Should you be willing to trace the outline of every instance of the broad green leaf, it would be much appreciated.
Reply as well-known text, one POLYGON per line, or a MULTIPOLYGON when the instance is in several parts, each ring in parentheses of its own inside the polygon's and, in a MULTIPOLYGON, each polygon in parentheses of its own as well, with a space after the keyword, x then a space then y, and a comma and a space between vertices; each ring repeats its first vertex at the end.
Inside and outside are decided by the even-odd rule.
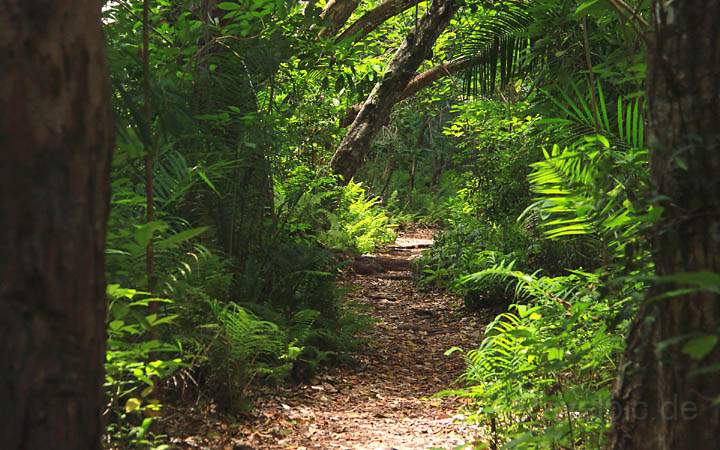
POLYGON ((705 335, 693 338, 684 345, 682 349, 682 352, 697 360, 702 359, 714 349, 718 341, 718 335, 705 335))
POLYGON ((583 2, 576 8, 575 14, 579 14, 598 3, 601 0, 587 0, 583 2))
POLYGON ((237 3, 233 2, 222 2, 218 4, 217 3, 217 8, 226 11, 232 11, 237 10, 241 8, 241 5, 237 3))
POLYGON ((181 243, 191 239, 205 232, 209 227, 205 226, 182 231, 171 236, 156 243, 157 248, 163 250, 171 248, 181 243))
POLYGON ((161 232, 165 230, 169 227, 167 223, 163 221, 153 221, 140 225, 138 225, 134 236, 136 244, 143 248, 147 245, 150 240, 157 232, 161 232))
POLYGON ((551 348, 546 351, 548 358, 549 361, 561 360, 564 356, 564 350, 561 348, 551 348))
POLYGON ((130 398, 126 401, 125 405, 125 409, 126 413, 130 413, 132 412, 140 409, 142 403, 140 399, 136 398, 130 398))

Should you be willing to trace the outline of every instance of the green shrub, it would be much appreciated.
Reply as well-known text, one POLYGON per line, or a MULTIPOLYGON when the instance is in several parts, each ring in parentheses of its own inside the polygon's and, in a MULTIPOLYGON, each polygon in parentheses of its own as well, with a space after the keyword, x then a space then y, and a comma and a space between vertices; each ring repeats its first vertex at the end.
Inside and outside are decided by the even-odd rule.
MULTIPOLYGON (((618 98, 618 136, 613 136, 606 108, 593 114, 586 99, 564 109, 572 119, 552 122, 566 127, 574 121, 589 131, 574 136, 566 147, 555 146, 539 161, 532 164, 528 180, 535 199, 521 216, 531 244, 520 259, 507 254, 507 248, 496 242, 499 256, 486 267, 455 279, 460 286, 486 286, 490 283, 505 282, 514 289, 515 302, 486 328, 484 338, 478 348, 467 351, 466 389, 452 393, 473 399, 470 420, 488 424, 495 432, 494 440, 507 448, 605 448, 610 424, 610 397, 627 327, 653 269, 644 235, 658 213, 648 205, 646 160, 638 99, 628 102, 618 98), (595 117, 602 123, 595 126, 595 117)), ((602 106, 606 103, 599 88, 602 106)), ((572 102, 567 94, 562 101, 572 102)))
POLYGON ((221 305, 218 301, 212 301, 208 304, 213 315, 213 322, 204 326, 215 330, 215 338, 210 344, 207 357, 211 374, 209 380, 221 394, 217 399, 229 410, 244 411, 250 408, 246 395, 248 389, 257 376, 283 377, 288 368, 277 364, 280 356, 286 351, 286 339, 282 330, 272 322, 261 320, 243 308, 232 302, 221 305))
POLYGON ((603 297, 599 275, 577 271, 565 277, 547 277, 514 270, 511 263, 501 262, 495 266, 463 278, 463 282, 475 282, 485 279, 512 281, 519 304, 514 304, 486 327, 484 338, 478 348, 466 352, 467 367, 464 377, 468 389, 445 393, 469 397, 474 400, 469 419, 482 424, 492 423, 498 434, 495 438, 509 448, 601 448, 605 445, 609 422, 609 398, 616 368, 615 364, 623 347, 623 334, 626 324, 623 319, 623 309, 633 295, 642 291, 642 285, 632 285, 603 297))
POLYGON ((291 235, 300 236, 334 251, 362 253, 370 252, 382 245, 393 241, 395 237, 394 229, 396 225, 381 204, 379 198, 370 196, 361 184, 351 181, 345 185, 340 185, 334 176, 319 177, 307 167, 301 166, 291 172, 288 177, 277 184, 276 191, 276 202, 281 205, 280 218, 281 225, 291 235))
POLYGON ((107 395, 107 403, 103 414, 108 419, 107 437, 110 445, 145 448, 157 439, 149 432, 154 417, 159 415, 162 407, 157 386, 179 369, 186 366, 181 357, 181 350, 177 345, 158 339, 157 335, 176 319, 176 315, 149 311, 150 305, 165 305, 173 303, 170 299, 154 298, 145 292, 123 288, 118 285, 108 285, 107 294, 110 301, 107 326, 108 334, 105 369, 105 379, 104 388, 107 395))
POLYGON ((380 204, 380 198, 369 196, 361 184, 350 181, 342 190, 336 213, 330 216, 330 228, 319 235, 318 241, 329 248, 340 250, 351 250, 358 253, 368 253, 380 246, 393 241, 395 237, 394 229, 395 225, 380 204))

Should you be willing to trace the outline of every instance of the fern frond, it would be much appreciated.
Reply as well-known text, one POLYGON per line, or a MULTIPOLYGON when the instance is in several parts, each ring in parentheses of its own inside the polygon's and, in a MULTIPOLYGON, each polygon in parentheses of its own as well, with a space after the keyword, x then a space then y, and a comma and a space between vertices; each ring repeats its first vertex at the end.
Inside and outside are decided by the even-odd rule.
POLYGON ((218 320, 222 327, 229 354, 235 360, 247 362, 262 357, 278 357, 285 350, 285 336, 276 324, 261 320, 245 309, 234 303, 229 303, 222 308, 214 301, 214 309, 218 320))

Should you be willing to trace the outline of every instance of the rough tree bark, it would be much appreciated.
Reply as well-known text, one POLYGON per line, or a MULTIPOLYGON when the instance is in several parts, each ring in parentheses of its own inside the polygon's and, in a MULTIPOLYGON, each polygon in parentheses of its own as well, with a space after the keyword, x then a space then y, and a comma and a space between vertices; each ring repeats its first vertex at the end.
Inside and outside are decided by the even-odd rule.
POLYGON ((329 0, 326 6, 319 17, 327 22, 327 24, 320 34, 322 36, 333 36, 342 28, 359 5, 359 0, 329 0))
POLYGON ((0 0, 0 146, 4 158, 0 167, 0 401, 0 446, 4 449, 100 449, 103 427, 101 418, 106 309, 104 250, 106 225, 109 203, 109 172, 113 133, 100 18, 100 3, 96 0, 56 0, 52 1, 0 0))
MULTIPOLYGON (((649 106, 649 140, 651 151, 651 175, 664 211, 663 223, 657 229, 652 242, 657 272, 661 277, 684 272, 720 272, 720 131, 717 125, 720 113, 720 3, 697 0, 685 0, 681 2, 655 1, 653 7, 653 35, 650 43, 647 87, 649 106)), ((664 284, 650 291, 628 335, 627 348, 616 386, 613 408, 614 422, 611 446, 616 449, 697 449, 717 447, 717 432, 720 428, 720 409, 712 403, 720 394, 720 379, 718 372, 694 373, 698 368, 720 364, 720 350, 717 346, 699 362, 682 352, 683 345, 694 335, 717 335, 720 322, 720 295, 697 292, 670 299, 651 300, 655 296, 683 286, 664 284), (662 341, 671 344, 663 349, 659 345, 662 341), (680 342, 672 343, 671 338, 682 338, 680 342)))
POLYGON ((393 107, 399 100, 404 90, 422 62, 428 55, 438 37, 449 23, 452 17, 459 7, 459 2, 455 0, 434 0, 428 11, 409 34, 399 48, 381 80, 377 83, 367 98, 343 140, 336 150, 331 162, 331 166, 335 173, 342 175, 349 181, 361 165, 368 151, 371 140, 387 120, 393 107))
MULTIPOLYGON (((463 57, 443 63, 414 76, 402 92, 397 102, 404 100, 413 96, 423 89, 429 86, 438 80, 444 77, 456 74, 482 61, 482 55, 471 57, 463 57)), ((360 103, 348 108, 345 115, 340 123, 341 127, 347 127, 352 123, 364 104, 360 103)))
POLYGON ((367 12, 336 37, 336 41, 341 41, 345 39, 352 38, 355 40, 360 40, 376 29, 383 23, 389 19, 420 3, 422 0, 386 0, 378 6, 367 12))

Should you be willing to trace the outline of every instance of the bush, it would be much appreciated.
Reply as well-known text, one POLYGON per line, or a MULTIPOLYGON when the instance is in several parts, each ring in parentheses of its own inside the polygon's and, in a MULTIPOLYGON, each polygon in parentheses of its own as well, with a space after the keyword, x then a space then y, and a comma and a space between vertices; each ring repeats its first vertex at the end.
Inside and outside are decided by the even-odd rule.
POLYGON ((159 339, 155 336, 175 320, 176 315, 159 312, 149 312, 149 305, 170 304, 172 300, 152 297, 147 293, 131 289, 122 288, 118 285, 110 285, 106 291, 110 300, 107 326, 108 334, 105 369, 105 390, 108 400, 103 414, 108 421, 107 439, 110 446, 133 447, 146 447, 155 441, 149 430, 155 416, 159 415, 162 407, 157 386, 186 364, 182 361, 180 347, 159 339))
POLYGON ((394 229, 395 225, 381 206, 379 198, 369 196, 361 185, 352 181, 342 188, 336 214, 330 215, 330 228, 319 235, 318 241, 329 248, 339 250, 348 250, 358 253, 368 253, 380 246, 393 241, 395 237, 394 229))
POLYGON ((464 378, 468 386, 465 390, 449 391, 444 394, 465 396, 474 400, 470 413, 471 420, 480 423, 492 423, 494 428, 501 431, 494 437, 510 448, 604 448, 609 424, 609 403, 615 365, 623 346, 623 335, 627 322, 626 306, 643 288, 641 284, 627 285, 618 290, 603 290, 600 275, 577 271, 564 277, 548 277, 514 270, 511 262, 500 262, 491 268, 466 276, 462 282, 477 282, 485 278, 513 282, 517 302, 488 325, 479 347, 466 353, 467 367, 464 378))
POLYGON ((261 253, 250 254, 243 272, 232 274, 232 267, 220 264, 220 259, 213 257, 202 258, 194 269, 173 285, 177 298, 172 310, 179 316, 172 333, 181 343, 192 364, 191 368, 202 388, 226 410, 246 411, 252 407, 251 396, 254 387, 261 383, 270 384, 309 381, 321 364, 344 358, 358 344, 354 334, 363 327, 364 319, 346 307, 340 307, 340 293, 335 284, 336 262, 332 253, 302 239, 279 237, 261 253), (214 299, 208 293, 213 291, 224 296, 214 299))

